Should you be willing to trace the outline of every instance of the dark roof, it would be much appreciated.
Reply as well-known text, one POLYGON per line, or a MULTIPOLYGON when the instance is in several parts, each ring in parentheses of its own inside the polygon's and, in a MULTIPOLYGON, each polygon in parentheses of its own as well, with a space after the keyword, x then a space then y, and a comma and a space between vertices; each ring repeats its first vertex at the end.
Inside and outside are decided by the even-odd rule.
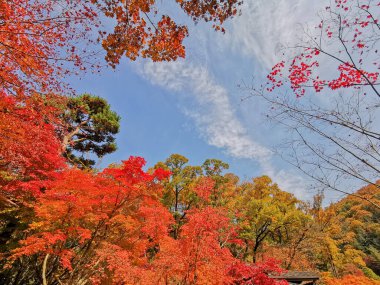
POLYGON ((288 272, 278 275, 270 275, 268 276, 274 279, 283 279, 289 281, 294 281, 313 280, 318 280, 320 277, 318 273, 306 271, 288 271, 288 272))

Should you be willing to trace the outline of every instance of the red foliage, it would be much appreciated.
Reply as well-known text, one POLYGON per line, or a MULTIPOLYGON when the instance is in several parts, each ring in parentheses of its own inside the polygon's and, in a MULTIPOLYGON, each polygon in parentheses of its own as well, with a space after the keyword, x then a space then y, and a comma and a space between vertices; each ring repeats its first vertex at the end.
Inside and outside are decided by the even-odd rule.
POLYGON ((88 38, 90 29, 96 24, 97 13, 91 9, 86 1, 61 1, 58 6, 57 1, 36 0, 32 1, 14 0, 12 1, 0 1, 0 92, 24 94, 25 92, 57 90, 60 86, 59 78, 70 72, 73 67, 77 67, 76 71, 83 69, 88 65, 88 52, 77 50, 77 39, 92 41, 88 38))
MULTIPOLYGON (((262 285, 281 284, 267 277, 268 273, 280 271, 274 262, 249 266, 243 264, 233 257, 227 246, 235 237, 234 229, 225 209, 209 207, 188 211, 186 222, 183 226, 177 239, 171 237, 169 231, 174 222, 173 215, 160 203, 161 187, 155 174, 149 174, 141 170, 146 161, 138 157, 133 157, 123 162, 122 167, 106 169, 101 173, 93 174, 77 169, 67 169, 56 175, 56 179, 50 182, 45 192, 38 197, 34 208, 37 220, 32 223, 27 231, 28 237, 20 242, 20 247, 13 251, 10 262, 23 256, 38 255, 41 259, 48 254, 59 259, 63 281, 71 271, 76 273, 79 279, 84 271, 93 284, 100 284, 104 282, 121 283, 161 284, 182 282, 184 284, 253 284, 262 285)), ((164 171, 155 171, 160 174, 164 171)))
POLYGON ((230 270, 230 274, 235 278, 233 284, 250 285, 286 285, 289 283, 283 280, 279 280, 271 279, 268 275, 272 274, 277 275, 284 271, 278 267, 278 262, 272 259, 270 259, 263 263, 249 264, 239 262, 233 265, 230 270))
POLYGON ((50 179, 55 172, 64 167, 64 161, 60 154, 60 143, 56 137, 53 123, 56 118, 56 108, 47 106, 46 103, 49 99, 38 96, 34 96, 27 98, 8 96, 4 93, 0 93, 0 187, 6 192, 19 190, 30 191, 30 194, 37 195, 40 193, 40 187, 44 180, 50 179))
MULTIPOLYGON (((115 67, 123 55, 133 60, 140 56, 150 58, 155 61, 172 60, 185 56, 185 48, 182 41, 188 34, 186 26, 176 24, 168 15, 161 15, 157 18, 158 10, 153 0, 141 0, 127 1, 113 0, 109 1, 99 0, 86 1, 76 0, 71 1, 39 0, 30 1, 15 0, 0 2, 0 92, 24 94, 36 91, 45 92, 55 90, 63 91, 61 78, 68 74, 75 74, 88 68, 99 70, 100 66, 96 61, 94 56, 96 48, 91 48, 97 41, 101 42, 106 52, 106 59, 111 66, 115 67), (114 30, 110 33, 98 30, 100 23, 107 17, 112 18, 115 23, 114 30)), ((202 19, 206 21, 213 21, 217 30, 224 21, 237 13, 237 7, 242 2, 238 0, 221 1, 217 0, 206 1, 200 0, 195 1, 175 0, 188 15, 195 21, 202 19)))
POLYGON ((379 3, 364 1, 357 2, 350 0, 344 1, 336 0, 335 5, 326 7, 326 16, 316 28, 316 35, 310 35, 314 40, 299 45, 299 54, 291 57, 289 61, 282 61, 274 66, 268 76, 268 84, 267 91, 272 91, 288 82, 297 97, 303 96, 308 88, 312 88, 315 92, 319 92, 326 88, 333 90, 344 88, 359 88, 367 85, 378 97, 380 95, 376 88, 379 83, 379 72, 380 66, 377 60, 377 50, 373 42, 377 42, 379 27, 379 3), (337 76, 332 72, 335 68, 337 76))
POLYGON ((213 191, 215 186, 215 182, 212 178, 208 177, 202 177, 195 187, 195 189, 194 190, 198 197, 199 197, 204 200, 204 201, 209 202, 210 197, 213 191))
MULTIPOLYGON (((102 173, 95 175, 76 169, 68 169, 56 175, 56 179, 49 184, 45 192, 38 197, 34 208, 37 219, 36 223, 32 223, 29 230, 32 234, 21 243, 21 247, 15 250, 12 259, 16 259, 23 255, 32 255, 38 253, 44 254, 49 253, 60 257, 62 265, 68 268, 69 264, 68 258, 75 260, 82 244, 94 243, 98 242, 100 246, 106 244, 113 244, 114 240, 121 240, 116 246, 134 244, 134 248, 130 249, 133 257, 139 258, 143 256, 148 247, 168 233, 169 226, 172 221, 172 216, 158 201, 158 184, 152 183, 157 177, 146 173, 141 169, 145 162, 142 158, 132 157, 128 160, 123 162, 123 167, 119 169, 107 169, 102 173), (76 240, 79 247, 67 248, 67 244, 76 240), (124 234, 128 234, 124 239, 120 237, 124 234), (106 233, 111 235, 105 238, 106 233)), ((102 257, 102 250, 97 254, 102 257)))

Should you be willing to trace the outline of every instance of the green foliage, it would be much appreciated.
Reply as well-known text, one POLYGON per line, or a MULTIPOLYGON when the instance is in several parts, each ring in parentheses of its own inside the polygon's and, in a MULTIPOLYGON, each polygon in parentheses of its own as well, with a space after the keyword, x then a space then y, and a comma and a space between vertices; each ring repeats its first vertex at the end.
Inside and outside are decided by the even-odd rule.
POLYGON ((110 109, 110 106, 106 100, 102 98, 88 94, 84 94, 80 96, 68 99, 67 105, 62 115, 64 125, 61 132, 62 142, 62 147, 64 155, 71 163, 81 168, 92 167, 96 162, 92 159, 83 157, 85 154, 92 153, 100 158, 107 154, 114 152, 117 147, 115 141, 115 136, 119 131, 120 118, 115 112, 110 109))
POLYGON ((199 166, 195 166, 185 165, 188 163, 188 159, 181 155, 177 154, 173 154, 163 162, 156 164, 155 168, 160 167, 169 170, 172 174, 171 178, 166 182, 165 187, 165 192, 163 198, 164 203, 174 214, 179 216, 183 214, 184 211, 190 208, 193 197, 190 192, 191 185, 194 183, 195 179, 201 175, 201 169, 199 166))
POLYGON ((380 276, 379 276, 371 269, 367 267, 363 267, 362 270, 365 276, 366 276, 371 279, 380 281, 380 276))
POLYGON ((240 229, 239 233, 239 237, 243 239, 245 243, 243 250, 244 259, 256 262, 258 253, 265 242, 276 244, 285 244, 291 241, 292 235, 302 228, 303 223, 308 219, 305 213, 298 208, 299 201, 290 193, 280 190, 277 184, 273 183, 270 178, 266 176, 254 178, 252 183, 245 183, 240 186, 240 190, 234 198, 233 208, 236 213, 236 219, 240 229))
POLYGON ((216 206, 217 202, 220 198, 221 192, 220 190, 227 179, 222 176, 224 170, 229 168, 228 164, 216 159, 208 159, 200 166, 196 166, 188 165, 188 159, 180 154, 173 154, 163 162, 157 163, 154 168, 160 168, 168 170, 172 173, 171 177, 164 183, 164 193, 162 199, 163 204, 171 211, 176 222, 173 226, 172 233, 174 237, 178 236, 181 227, 185 221, 187 213, 190 209, 197 208, 207 205, 211 205, 216 206))
MULTIPOLYGON (((368 277, 373 278, 373 274, 379 277, 380 273, 380 211, 373 205, 354 196, 348 196, 340 201, 334 206, 338 222, 340 226, 339 230, 342 237, 340 240, 340 251, 345 252, 351 248, 361 252, 366 266, 363 266, 363 271, 368 277)), ((359 190, 356 194, 364 197, 368 197, 375 201, 380 201, 380 194, 377 186, 373 185, 369 185, 359 190)))
POLYGON ((221 177, 224 170, 229 169, 229 165, 226 163, 220 160, 216 159, 206 159, 204 163, 202 164, 202 168, 206 176, 215 177, 221 177))
POLYGON ((215 183, 213 190, 211 194, 211 203, 215 206, 221 206, 224 204, 223 199, 223 194, 227 190, 223 187, 229 179, 223 176, 223 172, 229 168, 228 164, 220 160, 216 159, 206 159, 204 163, 203 163, 201 167, 205 176, 211 178, 215 183))

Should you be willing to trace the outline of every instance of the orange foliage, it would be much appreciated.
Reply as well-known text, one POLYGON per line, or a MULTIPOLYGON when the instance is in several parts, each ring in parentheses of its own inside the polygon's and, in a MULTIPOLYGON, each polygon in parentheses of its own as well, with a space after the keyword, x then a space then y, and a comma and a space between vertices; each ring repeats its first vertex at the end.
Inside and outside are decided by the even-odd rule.
POLYGON ((347 275, 339 279, 337 278, 326 278, 325 283, 327 285, 379 285, 380 281, 373 280, 368 278, 364 276, 356 275, 347 275))
POLYGON ((279 272, 277 265, 271 262, 249 266, 234 258, 227 246, 235 236, 234 229, 224 209, 209 207, 188 211, 186 222, 183 226, 177 239, 170 236, 169 231, 174 222, 173 216, 160 202, 162 188, 159 179, 167 177, 170 173, 158 168, 152 175, 141 170, 145 163, 142 158, 132 157, 119 168, 109 168, 98 174, 93 174, 77 169, 67 169, 56 175, 56 179, 50 182, 45 192, 38 197, 34 208, 37 219, 29 227, 27 231, 28 237, 20 242, 21 246, 13 251, 9 259, 10 264, 24 256, 37 256, 40 261, 49 259, 59 261, 58 269, 53 267, 58 263, 47 262, 48 268, 54 269, 62 281, 75 283, 83 277, 88 278, 93 284, 116 283, 141 284, 261 284, 269 285, 280 284, 266 276, 270 272, 279 272))
MULTIPOLYGON (((101 0, 82 1, 78 0, 69 1, 41 0, 29 1, 15 0, 0 2, 0 92, 15 93, 21 94, 34 91, 44 92, 62 90, 62 77, 68 74, 75 74, 88 68, 99 70, 100 66, 96 61, 94 45, 97 41, 101 42, 106 52, 106 59, 111 66, 116 67, 123 55, 133 60, 140 56, 150 58, 154 61, 163 61, 174 60, 185 55, 184 38, 188 36, 187 26, 176 24, 169 16, 160 14, 154 0, 139 0, 129 1, 113 0, 109 1, 101 0), (99 30, 100 23, 107 17, 113 18, 116 23, 112 32, 99 30)), ((242 2, 238 0, 221 1, 217 0, 199 0, 195 1, 181 0, 175 0, 185 12, 195 21, 202 20, 215 22, 214 28, 218 31, 223 22, 237 13, 237 7, 242 2)))
MULTIPOLYGON (((99 9, 103 11, 106 16, 114 18, 118 21, 113 32, 104 37, 102 44, 107 52, 106 60, 114 67, 118 64, 123 55, 133 60, 140 56, 150 58, 154 61, 166 61, 175 60, 179 57, 185 57, 185 48, 183 45, 184 38, 188 36, 188 30, 186 26, 176 24, 169 15, 163 15, 158 16, 159 13, 154 0, 120 1, 107 1, 93 0, 99 9), (159 20, 156 19, 157 15, 159 20)), ((214 28, 219 31, 224 21, 236 15, 238 11, 237 7, 243 2, 239 0, 230 0, 226 1, 214 0, 175 0, 187 15, 191 17, 193 21, 197 22, 201 20, 214 22, 214 28)))

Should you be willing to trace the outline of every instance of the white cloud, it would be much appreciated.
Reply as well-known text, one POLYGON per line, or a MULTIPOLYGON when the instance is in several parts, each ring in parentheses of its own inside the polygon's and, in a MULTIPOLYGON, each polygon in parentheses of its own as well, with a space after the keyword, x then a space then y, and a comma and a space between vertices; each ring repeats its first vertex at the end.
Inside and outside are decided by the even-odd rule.
MULTIPOLYGON (((254 1, 246 0, 242 8, 243 16, 234 18, 226 34, 222 36, 196 27, 192 30, 192 34, 199 33, 187 42, 187 60, 168 63, 158 63, 146 62, 140 65, 139 73, 152 83, 179 94, 192 94, 191 98, 195 105, 192 109, 185 105, 185 114, 193 119, 198 130, 207 143, 224 150, 230 157, 252 159, 259 163, 263 173, 269 175, 283 189, 291 192, 301 198, 305 198, 305 181, 301 176, 288 169, 278 169, 272 165, 273 159, 271 150, 257 141, 238 118, 231 104, 227 87, 218 83, 210 73, 209 68, 218 69, 218 64, 227 64, 223 62, 217 62, 211 61, 215 52, 219 54, 218 58, 229 57, 232 52, 244 59, 245 64, 257 63, 252 67, 263 74, 267 73, 264 69, 271 68, 273 64, 279 60, 279 55, 276 53, 280 44, 294 43, 300 33, 301 23, 308 22, 314 24, 318 21, 317 11, 321 9, 328 0, 317 1, 303 0, 258 0, 254 1)), ((232 71, 240 66, 231 66, 232 71)), ((231 80, 239 80, 239 77, 231 80)))
POLYGON ((288 171, 280 170, 276 170, 271 163, 272 157, 272 152, 266 147, 257 142, 247 134, 247 130, 237 118, 230 103, 227 90, 220 85, 216 83, 206 68, 181 61, 167 63, 153 63, 149 62, 142 65, 139 71, 141 75, 147 79, 152 83, 180 94, 190 93, 196 104, 194 108, 190 109, 186 109, 185 114, 192 118, 201 134, 208 144, 222 149, 229 155, 236 158, 242 158, 251 159, 258 162, 264 174, 269 175, 283 189, 292 192, 298 197, 305 197, 304 192, 305 183, 301 176, 295 174, 288 171))
POLYGON ((276 170, 273 166, 270 161, 262 161, 260 165, 261 165, 264 174, 269 176, 272 180, 279 185, 281 189, 292 193, 300 199, 306 200, 312 198, 312 193, 305 193, 306 186, 306 182, 304 178, 300 175, 289 169, 285 170, 284 169, 276 170))
POLYGON ((261 145, 248 136, 247 131, 237 118, 230 103, 227 90, 220 85, 216 83, 209 73, 206 68, 181 61, 167 63, 153 63, 149 62, 143 65, 141 72, 142 75, 153 83, 173 91, 190 92, 197 103, 195 108, 185 110, 186 114, 194 120, 201 134, 210 145, 224 149, 227 153, 233 157, 254 159, 259 161, 268 159, 271 155, 271 151, 267 148, 261 145))
POLYGON ((261 63, 265 68, 270 68, 279 60, 278 53, 278 49, 280 45, 289 44, 294 44, 302 34, 302 26, 310 22, 310 28, 318 22, 317 12, 323 8, 328 1, 326 0, 319 1, 301 0, 263 0, 249 1, 244 1, 242 8, 242 15, 233 19, 230 30, 226 32, 226 39, 221 39, 219 44, 225 47, 231 47, 236 51, 254 59, 261 63))

